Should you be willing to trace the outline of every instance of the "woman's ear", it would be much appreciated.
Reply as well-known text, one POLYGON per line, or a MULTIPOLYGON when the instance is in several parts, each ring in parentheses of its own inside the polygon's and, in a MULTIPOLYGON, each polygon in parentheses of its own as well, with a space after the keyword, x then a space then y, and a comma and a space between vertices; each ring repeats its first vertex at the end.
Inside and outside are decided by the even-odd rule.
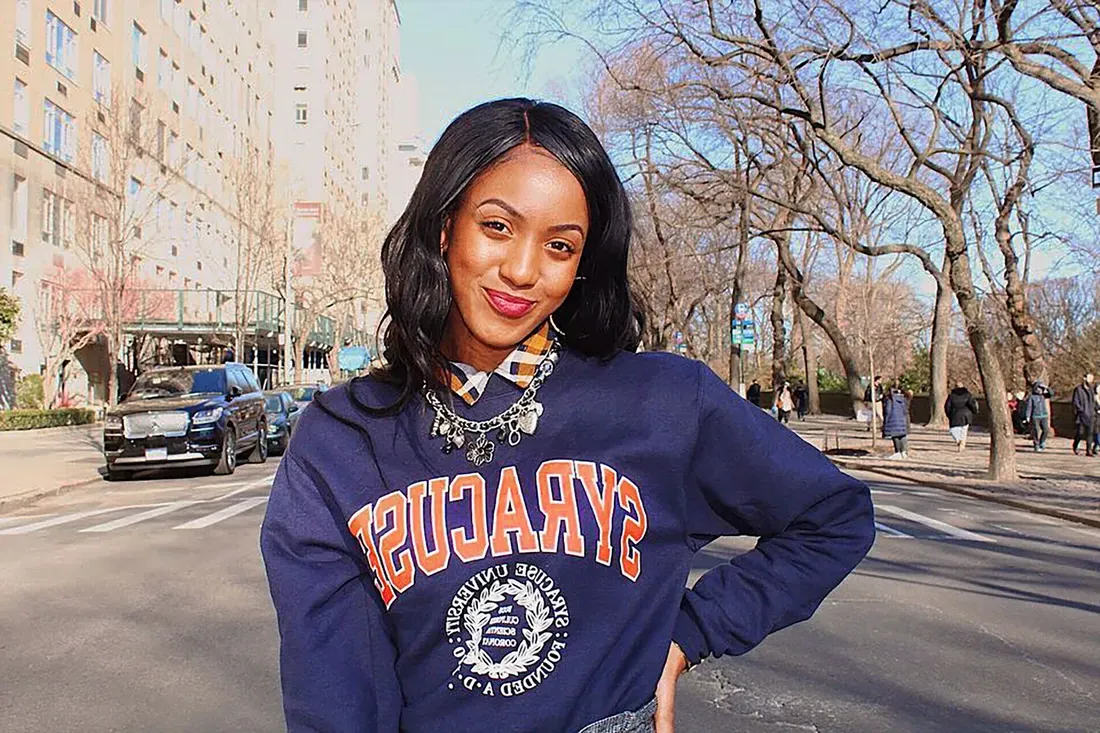
POLYGON ((448 248, 448 231, 451 223, 449 218, 443 222, 440 233, 440 251, 441 255, 445 255, 448 248))

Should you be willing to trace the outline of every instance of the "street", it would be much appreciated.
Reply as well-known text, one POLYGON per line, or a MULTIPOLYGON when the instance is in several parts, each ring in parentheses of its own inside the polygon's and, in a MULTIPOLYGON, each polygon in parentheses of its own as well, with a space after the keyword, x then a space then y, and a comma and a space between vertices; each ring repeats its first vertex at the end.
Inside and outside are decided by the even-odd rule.
MULTIPOLYGON (((880 532, 870 556, 807 623, 779 632, 746 657, 708 661, 681 679, 677 712, 679 733, 803 731, 835 732, 908 731, 1095 731, 1100 729, 1100 531, 907 484, 881 481, 861 474, 874 488, 880 532)), ((276 628, 258 552, 257 535, 276 458, 263 465, 242 465, 232 477, 214 477, 197 472, 91 485, 0 515, 0 657, 0 731, 273 731, 281 729, 276 628)), ((694 576, 753 543, 749 539, 719 541, 698 555, 694 576)))

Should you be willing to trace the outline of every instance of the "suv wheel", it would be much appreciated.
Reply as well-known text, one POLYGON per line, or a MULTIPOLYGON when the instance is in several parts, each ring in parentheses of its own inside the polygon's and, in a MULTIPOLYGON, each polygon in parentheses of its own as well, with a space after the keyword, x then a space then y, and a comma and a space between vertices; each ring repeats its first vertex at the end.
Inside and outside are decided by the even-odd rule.
POLYGON ((106 481, 115 482, 125 480, 131 477, 129 473, 108 468, 106 468, 105 477, 106 481))
POLYGON ((258 428, 258 436, 256 444, 252 451, 249 452, 247 459, 249 463, 260 464, 264 463, 267 459, 268 455, 268 449, 267 428, 266 421, 260 421, 258 428))
POLYGON ((234 472, 237 462, 237 457, 236 452, 237 448, 235 432, 232 427, 227 426, 223 439, 222 448, 218 463, 215 468, 214 473, 218 475, 230 475, 234 472))

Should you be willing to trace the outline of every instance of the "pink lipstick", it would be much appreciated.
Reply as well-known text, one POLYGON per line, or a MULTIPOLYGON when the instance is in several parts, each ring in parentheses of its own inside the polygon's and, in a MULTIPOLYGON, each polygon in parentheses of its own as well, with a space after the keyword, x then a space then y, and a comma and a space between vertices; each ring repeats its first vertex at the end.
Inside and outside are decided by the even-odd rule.
POLYGON ((511 295, 500 291, 484 288, 488 301, 497 312, 503 316, 514 319, 523 317, 535 306, 535 302, 527 299, 511 295))

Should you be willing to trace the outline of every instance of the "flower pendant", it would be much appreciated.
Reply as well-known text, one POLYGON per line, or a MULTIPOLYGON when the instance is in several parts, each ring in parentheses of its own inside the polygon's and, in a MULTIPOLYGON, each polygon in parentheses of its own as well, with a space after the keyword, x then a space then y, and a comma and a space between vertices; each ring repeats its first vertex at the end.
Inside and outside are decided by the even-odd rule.
POLYGON ((495 447, 494 443, 486 438, 485 434, 482 433, 477 436, 471 444, 467 447, 466 454, 467 460, 474 465, 479 467, 492 462, 495 447))

